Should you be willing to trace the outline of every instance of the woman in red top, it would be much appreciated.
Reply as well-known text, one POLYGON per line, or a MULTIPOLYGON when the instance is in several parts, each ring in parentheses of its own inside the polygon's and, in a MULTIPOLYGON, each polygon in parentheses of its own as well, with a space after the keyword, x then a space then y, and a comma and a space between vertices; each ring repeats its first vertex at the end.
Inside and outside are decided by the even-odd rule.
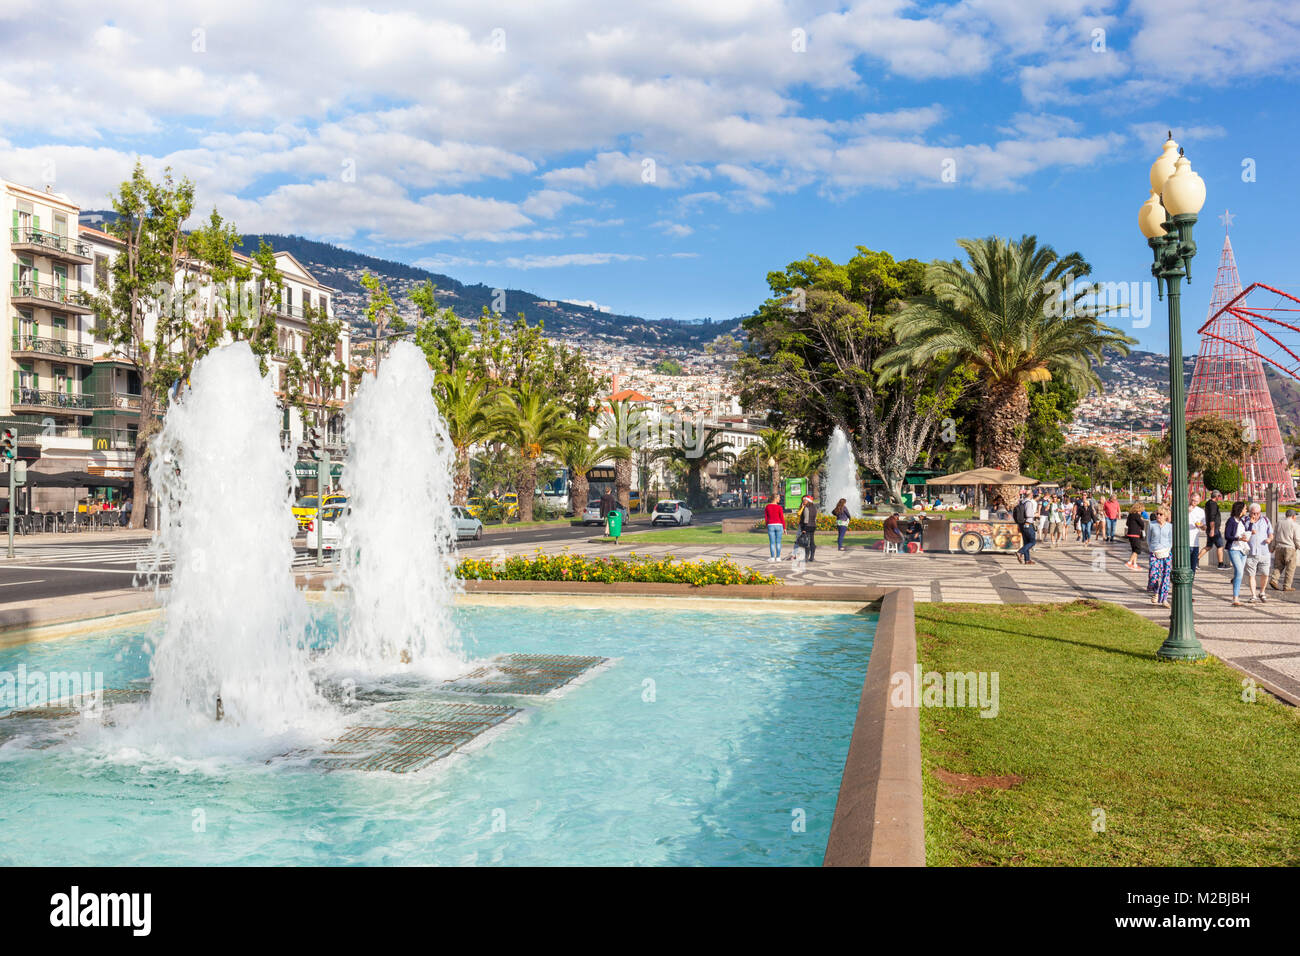
POLYGON ((784 509, 780 502, 780 493, 774 492, 771 500, 764 510, 768 533, 770 554, 769 563, 779 561, 781 556, 781 547, 785 524, 785 516, 784 509))

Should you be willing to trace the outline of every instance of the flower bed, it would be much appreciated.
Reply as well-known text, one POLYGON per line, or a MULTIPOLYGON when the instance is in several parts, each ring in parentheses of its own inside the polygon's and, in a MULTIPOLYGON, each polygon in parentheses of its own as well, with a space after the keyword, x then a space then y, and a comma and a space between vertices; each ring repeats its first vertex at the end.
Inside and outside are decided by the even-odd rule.
MULTIPOLYGON (((849 521, 849 531, 881 531, 883 527, 882 519, 855 517, 851 517, 849 521)), ((833 531, 836 527, 836 520, 834 516, 828 513, 820 512, 817 518, 817 530, 822 531, 833 531)), ((786 529, 792 531, 797 530, 796 513, 790 513, 785 516, 786 529)), ((753 526, 759 530, 766 530, 766 522, 761 520, 753 526)))
POLYGON ((631 555, 627 558, 592 558, 571 554, 549 555, 539 553, 531 556, 520 555, 509 557, 499 564, 490 560, 466 558, 457 565, 456 574, 462 579, 509 580, 669 583, 683 583, 698 586, 722 584, 778 584, 780 578, 737 565, 727 558, 708 561, 678 561, 675 557, 653 558, 631 555))

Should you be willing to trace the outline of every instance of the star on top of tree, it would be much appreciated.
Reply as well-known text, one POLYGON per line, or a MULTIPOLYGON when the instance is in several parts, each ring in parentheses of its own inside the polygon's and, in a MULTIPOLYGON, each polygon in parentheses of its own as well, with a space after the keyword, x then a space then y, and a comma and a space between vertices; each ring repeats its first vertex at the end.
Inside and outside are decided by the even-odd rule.
POLYGON ((1221 222, 1224 226, 1225 230, 1230 227, 1235 216, 1225 209, 1224 213, 1219 216, 1221 222))

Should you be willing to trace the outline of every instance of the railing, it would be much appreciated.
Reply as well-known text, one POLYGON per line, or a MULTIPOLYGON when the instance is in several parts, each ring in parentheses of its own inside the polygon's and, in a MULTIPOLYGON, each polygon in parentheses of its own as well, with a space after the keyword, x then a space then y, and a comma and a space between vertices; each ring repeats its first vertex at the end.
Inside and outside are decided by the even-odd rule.
MULTIPOLYGON (((283 316, 305 320, 307 318, 305 310, 303 306, 291 306, 282 305, 275 307, 276 313, 283 316)), ((330 318, 329 310, 315 305, 312 309, 312 316, 318 318, 330 318)))
POLYGON ((92 248, 89 244, 68 236, 60 235, 28 227, 13 227, 11 231, 13 244, 29 244, 69 253, 84 258, 92 258, 92 248))
POLYGON ((39 337, 28 335, 13 335, 12 352, 30 352, 84 359, 90 359, 92 355, 92 350, 90 346, 64 340, 39 337))
POLYGON ((37 298, 64 305, 71 305, 89 308, 91 303, 89 295, 79 290, 71 290, 62 286, 35 283, 28 281, 19 280, 12 282, 12 297, 18 297, 37 298))
POLYGON ((118 392, 94 393, 92 400, 95 409, 105 409, 134 411, 138 412, 141 407, 142 397, 139 393, 118 392))
POLYGON ((19 446, 37 444, 41 439, 60 438, 76 438, 91 439, 92 450, 119 450, 134 451, 136 444, 136 433, 129 429, 87 425, 71 422, 38 422, 12 417, 0 420, 0 427, 11 428, 17 433, 19 446))
POLYGON ((71 393, 22 387, 12 389, 12 405, 17 406, 38 406, 44 408, 82 409, 89 410, 93 407, 91 395, 71 393))

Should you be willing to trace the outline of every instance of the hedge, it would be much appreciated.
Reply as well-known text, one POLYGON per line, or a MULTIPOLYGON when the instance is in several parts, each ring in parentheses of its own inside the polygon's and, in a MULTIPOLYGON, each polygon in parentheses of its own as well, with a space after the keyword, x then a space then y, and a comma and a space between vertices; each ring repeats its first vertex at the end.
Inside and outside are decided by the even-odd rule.
POLYGON ((593 558, 572 554, 547 555, 539 553, 532 556, 520 555, 509 557, 499 564, 487 559, 465 558, 457 565, 456 573, 461 579, 500 580, 570 581, 665 583, 683 583, 698 587, 713 584, 779 584, 780 578, 737 565, 727 558, 708 561, 679 561, 672 556, 653 558, 640 556, 593 558))
MULTIPOLYGON (((849 521, 849 531, 883 531, 883 519, 851 517, 849 521)), ((831 531, 836 529, 836 520, 834 516, 828 513, 819 513, 817 519, 817 530, 831 531)), ((785 525, 787 530, 792 531, 797 530, 796 513, 790 513, 785 516, 785 525)), ((761 520, 755 523, 755 529, 766 530, 766 522, 761 520)))

